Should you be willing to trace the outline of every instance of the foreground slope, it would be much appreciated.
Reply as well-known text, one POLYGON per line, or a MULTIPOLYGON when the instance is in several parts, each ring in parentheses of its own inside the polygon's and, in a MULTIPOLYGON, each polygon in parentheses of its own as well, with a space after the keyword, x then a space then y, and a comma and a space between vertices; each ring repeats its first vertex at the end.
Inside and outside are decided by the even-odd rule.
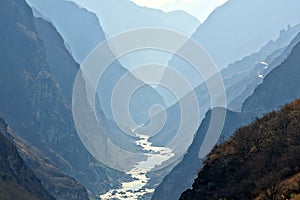
MULTIPOLYGON (((183 191, 190 187, 198 171, 202 164, 203 160, 198 156, 200 148, 206 135, 205 134, 208 128, 210 122, 211 114, 210 110, 206 115, 199 128, 192 143, 182 161, 177 165, 172 170, 163 180, 161 184, 157 187, 152 198, 154 200, 161 200, 178 199, 183 191)), ((226 118, 224 127, 221 138, 222 140, 226 138, 230 135, 240 126, 249 123, 252 115, 248 114, 241 115, 240 113, 230 111, 226 109, 226 118)), ((220 111, 225 108, 215 108, 220 111)))
POLYGON ((203 169, 199 172, 198 176, 193 185, 193 189, 183 193, 180 199, 244 199, 299 199, 295 196, 300 193, 300 165, 299 161, 300 139, 300 100, 297 100, 292 103, 285 106, 279 111, 270 113, 260 119, 258 119, 250 125, 239 129, 235 133, 228 141, 214 148, 204 163, 203 169))

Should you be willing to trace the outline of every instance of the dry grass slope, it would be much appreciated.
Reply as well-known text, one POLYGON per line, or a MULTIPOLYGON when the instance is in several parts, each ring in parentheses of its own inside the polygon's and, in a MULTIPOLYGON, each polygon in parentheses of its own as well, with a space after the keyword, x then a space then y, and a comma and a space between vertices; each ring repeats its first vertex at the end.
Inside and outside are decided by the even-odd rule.
POLYGON ((276 112, 272 112, 259 119, 256 119, 253 123, 248 126, 238 129, 232 137, 226 142, 215 147, 209 155, 204 164, 203 169, 199 172, 198 177, 194 182, 192 190, 187 190, 181 197, 181 199, 249 199, 264 200, 299 199, 300 189, 300 100, 297 100, 285 106, 280 110, 276 112))

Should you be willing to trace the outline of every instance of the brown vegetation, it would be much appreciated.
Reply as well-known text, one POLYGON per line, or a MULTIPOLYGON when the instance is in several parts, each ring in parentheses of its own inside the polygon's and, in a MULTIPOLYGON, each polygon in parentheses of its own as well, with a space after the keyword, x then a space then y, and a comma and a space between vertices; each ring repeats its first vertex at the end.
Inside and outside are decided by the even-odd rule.
POLYGON ((260 119, 256 119, 251 125, 238 129, 232 137, 226 142, 215 147, 206 160, 203 167, 193 185, 193 189, 186 191, 180 199, 261 199, 259 200, 270 199, 274 200, 281 199, 299 199, 300 189, 300 153, 300 100, 297 101, 285 106, 279 112, 272 112, 260 119))

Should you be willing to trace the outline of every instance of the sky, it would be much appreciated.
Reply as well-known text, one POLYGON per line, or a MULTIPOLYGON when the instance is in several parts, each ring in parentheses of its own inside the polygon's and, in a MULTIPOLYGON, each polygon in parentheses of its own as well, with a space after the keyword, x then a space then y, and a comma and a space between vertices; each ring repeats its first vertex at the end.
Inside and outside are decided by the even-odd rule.
POLYGON ((136 3, 137 5, 160 9, 166 12, 177 10, 183 10, 194 16, 198 18, 200 22, 204 22, 205 20, 212 11, 217 7, 225 3, 228 0, 130 0, 136 3))

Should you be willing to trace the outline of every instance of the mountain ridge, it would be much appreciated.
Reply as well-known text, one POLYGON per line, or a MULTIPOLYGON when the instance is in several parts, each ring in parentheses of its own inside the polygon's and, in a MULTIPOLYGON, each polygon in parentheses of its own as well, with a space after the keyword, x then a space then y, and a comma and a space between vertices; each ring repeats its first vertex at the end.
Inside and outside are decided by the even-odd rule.
POLYGON ((276 33, 277 33, 289 24, 293 26, 300 22, 300 16, 297 11, 300 7, 299 1, 291 0, 287 3, 279 0, 273 1, 270 0, 266 1, 245 1, 241 2, 237 0, 230 0, 215 10, 199 28, 192 37, 204 47, 212 57, 220 69, 227 67, 227 65, 245 56, 257 51, 268 41, 277 37, 276 33), (222 49, 217 47, 222 46, 222 49), (286 15, 282 15, 283 12, 286 15))

